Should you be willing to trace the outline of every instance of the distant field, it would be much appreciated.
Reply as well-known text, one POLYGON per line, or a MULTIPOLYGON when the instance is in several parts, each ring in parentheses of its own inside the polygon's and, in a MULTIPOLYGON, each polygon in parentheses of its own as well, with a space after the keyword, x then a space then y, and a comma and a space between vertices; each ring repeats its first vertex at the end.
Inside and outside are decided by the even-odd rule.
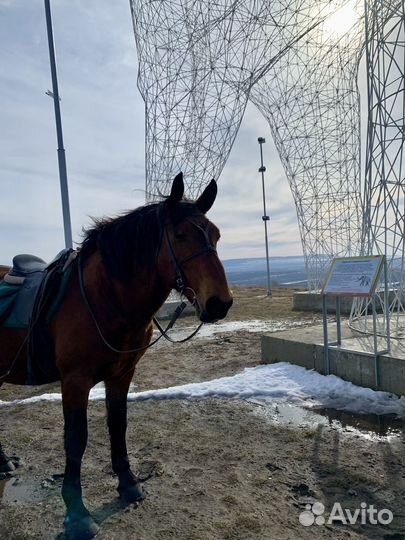
MULTIPOLYGON (((293 256, 289 257, 274 257, 270 258, 270 271, 272 286, 301 288, 305 288, 307 284, 304 258, 301 256, 293 256)), ((228 279, 231 284, 237 285, 266 286, 267 282, 266 258, 250 258, 248 259, 239 259, 225 260, 224 264, 228 279)))

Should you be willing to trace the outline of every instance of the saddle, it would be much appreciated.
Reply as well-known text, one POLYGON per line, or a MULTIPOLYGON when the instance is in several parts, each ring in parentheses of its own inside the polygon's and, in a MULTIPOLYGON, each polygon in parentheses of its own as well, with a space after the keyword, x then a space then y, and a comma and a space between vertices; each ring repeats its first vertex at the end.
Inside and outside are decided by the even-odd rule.
POLYGON ((28 330, 27 349, 27 364, 28 379, 26 384, 32 385, 43 384, 56 381, 60 378, 55 361, 52 341, 49 334, 48 327, 50 321, 61 303, 66 290, 71 271, 71 264, 77 253, 70 249, 65 249, 60 252, 50 264, 35 256, 24 254, 13 257, 13 265, 0 283, 0 326, 11 328, 23 328, 28 330))
POLYGON ((13 266, 6 276, 7 279, 11 278, 11 282, 15 278, 20 278, 21 282, 30 274, 38 272, 42 272, 47 267, 47 263, 39 257, 32 255, 25 254, 21 254, 13 257, 13 266))

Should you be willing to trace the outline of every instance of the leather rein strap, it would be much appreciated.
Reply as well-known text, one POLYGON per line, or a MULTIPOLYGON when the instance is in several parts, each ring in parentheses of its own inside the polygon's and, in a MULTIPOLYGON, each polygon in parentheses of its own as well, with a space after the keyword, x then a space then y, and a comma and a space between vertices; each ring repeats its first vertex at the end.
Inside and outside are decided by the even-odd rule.
MULTIPOLYGON (((84 283, 82 259, 79 253, 78 260, 78 275, 80 292, 84 303, 91 317, 101 339, 108 349, 119 354, 131 354, 149 349, 154 345, 163 337, 170 342, 175 343, 183 343, 193 338, 199 331, 204 323, 201 323, 190 335, 183 339, 177 340, 173 340, 167 333, 173 326, 187 305, 184 301, 176 308, 166 328, 162 327, 154 316, 153 321, 160 333, 158 337, 146 346, 125 350, 118 349, 111 345, 104 335, 99 325, 93 309, 89 300, 84 283)), ((204 249, 185 258, 179 262, 174 252, 173 247, 166 229, 165 230, 165 235, 171 257, 175 267, 175 274, 176 289, 183 297, 186 290, 191 290, 195 296, 192 305, 200 306, 196 293, 191 288, 187 286, 182 265, 187 262, 193 259, 211 252, 216 252, 216 248, 211 242, 208 234, 206 230, 189 218, 188 221, 202 233, 205 241, 205 247, 204 249)))

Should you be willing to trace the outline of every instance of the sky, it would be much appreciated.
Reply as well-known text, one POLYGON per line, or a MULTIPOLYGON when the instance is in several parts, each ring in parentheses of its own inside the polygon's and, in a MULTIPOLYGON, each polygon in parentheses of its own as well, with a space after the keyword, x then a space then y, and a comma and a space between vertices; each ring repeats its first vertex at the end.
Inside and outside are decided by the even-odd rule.
MULTIPOLYGON (((90 216, 114 215, 145 203, 144 143, 144 105, 136 85, 137 73, 137 57, 129 4, 128 0, 68 0, 52 0, 52 9, 64 138, 67 164, 74 241, 80 242, 82 228, 91 222, 90 216)), ((57 159, 55 124, 52 99, 45 94, 51 85, 44 7, 42 0, 0 0, 0 41, 1 59, 0 82, 0 185, 1 189, 0 218, 0 264, 8 264, 15 253, 33 253, 49 261, 64 245, 57 159)), ((265 256, 261 177, 258 171, 260 158, 257 137, 265 137, 264 154, 268 212, 270 216, 270 256, 301 255, 302 251, 293 199, 266 122, 253 105, 249 105, 230 157, 219 180, 219 196, 208 217, 221 228, 220 256, 224 259, 265 256)))

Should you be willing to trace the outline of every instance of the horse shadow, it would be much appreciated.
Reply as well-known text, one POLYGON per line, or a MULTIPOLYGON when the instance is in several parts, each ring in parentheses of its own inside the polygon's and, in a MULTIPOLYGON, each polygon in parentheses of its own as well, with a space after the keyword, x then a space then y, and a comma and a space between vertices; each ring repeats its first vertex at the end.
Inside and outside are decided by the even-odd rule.
POLYGON ((125 510, 126 508, 131 507, 135 509, 138 508, 140 503, 130 503, 123 501, 117 497, 110 501, 102 504, 102 505, 92 511, 92 515, 96 522, 100 525, 114 515, 125 510))
MULTIPOLYGON (((140 504, 139 502, 131 503, 126 502, 117 497, 112 500, 104 503, 98 507, 92 510, 91 514, 96 523, 101 526, 103 523, 113 516, 125 510, 129 507, 136 509, 138 508, 140 504)), ((55 538, 55 540, 66 540, 66 536, 64 532, 60 532, 55 538)))
POLYGON ((375 441, 377 451, 374 459, 379 463, 367 464, 368 449, 364 447, 364 463, 357 470, 346 466, 341 459, 341 433, 337 429, 333 434, 331 444, 328 448, 324 443, 323 436, 324 426, 319 425, 317 429, 313 441, 311 467, 318 481, 326 507, 330 510, 337 501, 345 508, 359 507, 364 502, 369 506, 373 505, 376 509, 387 508, 393 511, 393 521, 387 526, 369 523, 348 525, 339 524, 336 526, 349 532, 365 533, 370 538, 389 540, 405 540, 405 515, 402 505, 405 482, 405 460, 399 458, 401 449, 405 443, 405 432, 400 433, 394 453, 390 439, 375 441), (383 482, 377 481, 381 476, 385 477, 383 482), (373 468, 379 465, 378 472, 373 468))

